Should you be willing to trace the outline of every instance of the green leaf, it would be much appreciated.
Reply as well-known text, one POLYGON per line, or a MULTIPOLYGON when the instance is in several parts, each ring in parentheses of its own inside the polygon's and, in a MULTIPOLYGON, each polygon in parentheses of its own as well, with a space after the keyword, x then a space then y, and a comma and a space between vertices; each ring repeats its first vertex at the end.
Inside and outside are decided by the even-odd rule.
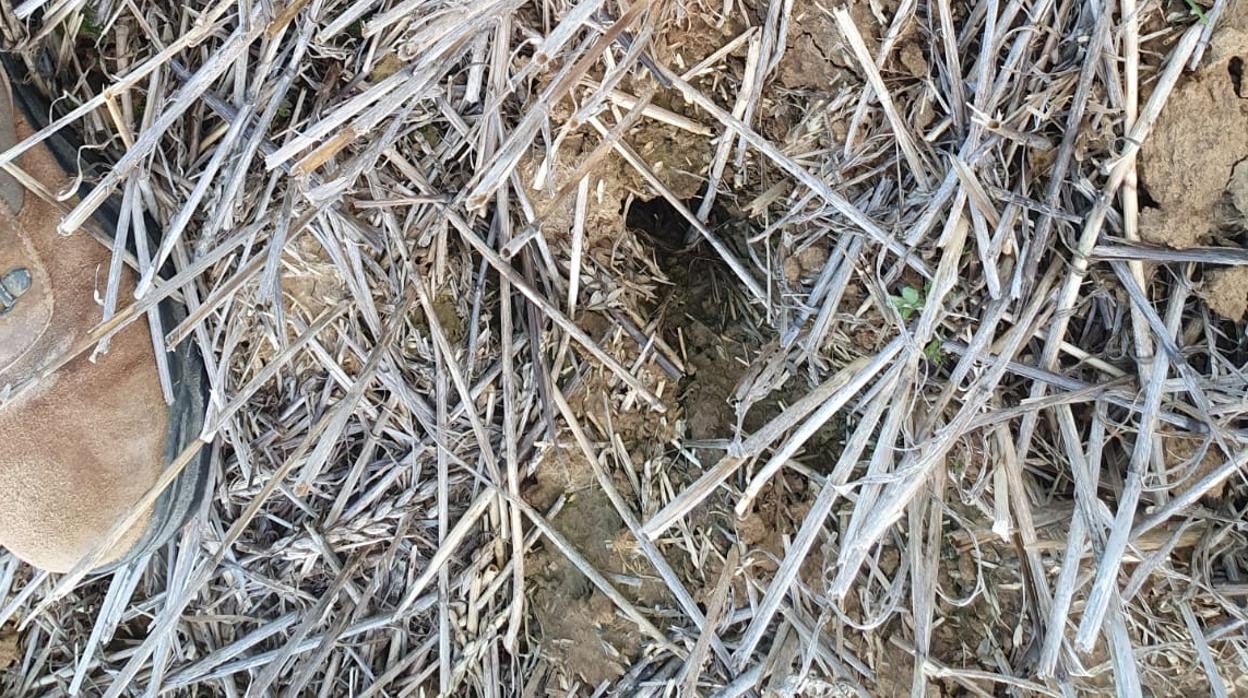
POLYGON ((103 33, 103 28, 97 17, 93 8, 88 6, 83 9, 81 17, 80 32, 85 35, 93 39, 100 39, 103 33))
POLYGON ((924 354, 928 361, 934 364, 941 364, 942 354, 941 348, 942 343, 939 338, 934 337, 924 348, 924 354))
POLYGON ((921 306, 921 299, 919 291, 913 287, 907 286, 901 290, 902 298, 909 306, 916 307, 921 306))
POLYGON ((909 309, 908 305, 903 298, 896 296, 889 296, 889 302, 904 318, 909 309))

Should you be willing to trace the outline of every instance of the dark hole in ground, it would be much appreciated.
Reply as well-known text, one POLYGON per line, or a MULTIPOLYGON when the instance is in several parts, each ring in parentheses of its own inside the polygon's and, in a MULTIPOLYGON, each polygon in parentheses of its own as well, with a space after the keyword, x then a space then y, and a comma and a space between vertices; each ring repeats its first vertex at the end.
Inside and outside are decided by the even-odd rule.
POLYGON ((1228 64, 1228 71, 1233 83, 1235 93, 1238 97, 1243 98, 1242 84, 1244 61, 1239 57, 1233 57, 1228 64))
MULTIPOLYGON (((629 206, 626 216, 626 226, 643 233, 661 250, 671 252, 682 250, 685 246, 685 239, 690 226, 687 220, 678 212, 676 208, 663 197, 656 197, 647 201, 633 200, 629 206)), ((696 201, 683 202, 688 207, 697 205, 696 201)))
MULTIPOLYGON (((633 201, 627 211, 626 224, 643 241, 653 245, 656 261, 668 279, 655 312, 666 318, 661 330, 669 346, 683 348, 687 374, 678 391, 689 439, 728 439, 735 433, 738 417, 734 408, 735 393, 749 363, 773 336, 737 278, 718 253, 695 232, 689 239, 690 223, 668 202, 660 197, 647 201, 633 201)), ((810 388, 800 377, 792 377, 781 387, 752 406, 740 423, 747 433, 762 427, 810 388)), ((748 260, 749 220, 716 203, 708 217, 707 225, 739 259, 748 260)), ((802 457, 819 472, 834 465, 844 433, 845 420, 833 419, 807 442, 802 457)), ((712 448, 698 457, 712 462, 723 454, 712 448)), ((680 202, 695 213, 702 200, 696 198, 680 202)))
MULTIPOLYGON (((626 225, 637 235, 638 239, 651 245, 655 252, 654 258, 671 283, 662 304, 677 317, 686 316, 716 332, 725 332, 737 325, 739 330, 751 326, 743 314, 734 309, 745 309, 744 291, 726 263, 671 203, 661 197, 646 201, 632 200, 626 215, 626 225)), ((740 219, 734 219, 729 211, 716 203, 710 211, 706 224, 729 248, 743 247, 746 227, 740 219)), ((701 203, 700 196, 679 202, 690 212, 696 213, 701 203)), ((747 256, 742 252, 738 252, 739 259, 747 256)))
MULTIPOLYGON (((633 200, 629 206, 626 217, 626 225, 630 228, 642 232, 660 249, 667 252, 683 252, 700 238, 687 219, 666 199, 660 196, 646 201, 633 200)), ((728 213, 717 203, 712 207, 706 224, 713 229, 727 219, 728 213)), ((701 205, 701 196, 679 202, 687 209, 696 214, 701 205)))

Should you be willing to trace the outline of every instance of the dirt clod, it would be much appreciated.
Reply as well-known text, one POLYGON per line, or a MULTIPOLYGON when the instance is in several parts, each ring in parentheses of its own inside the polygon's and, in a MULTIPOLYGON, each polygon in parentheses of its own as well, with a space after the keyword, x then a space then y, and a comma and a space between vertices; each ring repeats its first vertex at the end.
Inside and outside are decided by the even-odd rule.
MULTIPOLYGON (((834 86, 844 81, 852 69, 852 60, 830 13, 821 3, 799 0, 795 3, 790 23, 795 29, 777 70, 777 79, 785 88, 831 91, 834 86)), ((878 41, 876 34, 878 27, 868 2, 850 2, 848 9, 869 50, 874 54, 878 41)))
MULTIPOLYGON (((1178 493, 1224 463, 1219 449, 1215 446, 1197 439, 1170 436, 1163 439, 1163 447, 1167 468, 1177 472, 1178 482, 1171 484, 1171 492, 1178 493)), ((1222 483, 1207 491, 1202 497, 1202 502, 1213 503, 1222 498, 1227 484, 1222 483)))
POLYGON ((0 628, 0 673, 6 670, 18 659, 18 633, 12 627, 0 628))
POLYGON ((1205 242, 1210 230, 1210 223, 1207 212, 1195 212, 1179 205, 1173 211, 1168 209, 1146 208, 1140 212, 1140 234, 1143 239, 1154 244, 1159 244, 1178 249, 1182 249, 1199 246, 1205 242))
POLYGON ((901 47, 898 58, 901 65, 912 77, 923 78, 929 74, 930 67, 919 42, 909 42, 901 47))
POLYGON ((1234 267, 1213 272, 1201 291, 1202 296, 1211 310, 1227 320, 1241 321, 1248 309, 1248 267, 1234 267))
POLYGON ((1193 76, 1180 84, 1171 95, 1141 153, 1139 162, 1142 185, 1161 211, 1145 211, 1141 218, 1141 236, 1147 241, 1176 248, 1186 248, 1206 243, 1214 224, 1213 209, 1232 184, 1232 171, 1248 154, 1248 102, 1237 94, 1237 80, 1228 67, 1237 56, 1248 52, 1247 36, 1240 29, 1247 23, 1244 10, 1230 12, 1224 28, 1216 35, 1211 56, 1193 76))
POLYGON ((821 271, 828 258, 827 246, 817 245, 808 246, 785 259, 783 268, 786 279, 790 284, 796 284, 802 277, 816 274, 821 271))
POLYGON ((1233 170, 1228 189, 1232 203, 1237 211, 1244 217, 1248 217, 1248 158, 1236 164, 1233 170))

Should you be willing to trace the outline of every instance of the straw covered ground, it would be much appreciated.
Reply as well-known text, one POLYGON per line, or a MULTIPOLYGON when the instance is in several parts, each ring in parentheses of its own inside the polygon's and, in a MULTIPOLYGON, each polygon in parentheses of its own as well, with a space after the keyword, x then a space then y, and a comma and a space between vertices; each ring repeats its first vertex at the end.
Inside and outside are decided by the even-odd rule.
MULTIPOLYGON (((108 168, 95 187, 161 224, 161 245, 139 252, 140 272, 166 257, 180 271, 101 311, 100 337, 175 294, 194 310, 165 340, 197 343, 208 358, 213 388, 206 445, 217 454, 210 496, 176 545, 113 574, 43 575, 0 552, 0 691, 6 695, 841 695, 1230 694, 1248 690, 1246 533, 1248 238, 1248 5, 1167 0, 578 0, 4 0, 3 38, 108 168)), ((68 231, 99 199, 65 200, 68 231)))

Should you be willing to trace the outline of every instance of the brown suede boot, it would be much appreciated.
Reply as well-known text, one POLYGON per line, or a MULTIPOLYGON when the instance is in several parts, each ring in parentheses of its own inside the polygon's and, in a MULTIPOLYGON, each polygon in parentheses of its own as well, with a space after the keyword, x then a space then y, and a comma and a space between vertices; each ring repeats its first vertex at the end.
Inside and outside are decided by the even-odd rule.
MULTIPOLYGON (((112 338, 108 352, 92 361, 89 351, 72 359, 48 378, 3 402, 5 387, 24 383, 67 350, 103 319, 100 299, 106 287, 111 252, 86 229, 63 237, 55 231, 62 213, 57 206, 24 189, 14 177, 0 170, 0 498, 0 545, 31 565, 53 572, 66 572, 92 551, 155 483, 163 468, 197 436, 203 421, 206 383, 202 361, 189 342, 167 354, 174 391, 173 405, 166 404, 159 382, 151 333, 145 320, 134 321, 112 338)), ((178 530, 201 497, 208 466, 206 448, 115 547, 105 552, 104 564, 128 561, 167 542, 178 530)), ((19 64, 6 59, 0 94, 0 153, 32 133, 48 116, 47 102, 23 82, 19 64)), ((62 192, 71 184, 65 170, 81 160, 76 143, 60 134, 23 154, 15 164, 48 191, 62 192)), ((107 237, 115 235, 115 207, 104 207, 92 224, 107 237)), ((184 316, 184 310, 169 301, 161 306, 166 331, 184 316)), ((120 299, 131 298, 136 278, 129 268, 124 271, 120 299)))

